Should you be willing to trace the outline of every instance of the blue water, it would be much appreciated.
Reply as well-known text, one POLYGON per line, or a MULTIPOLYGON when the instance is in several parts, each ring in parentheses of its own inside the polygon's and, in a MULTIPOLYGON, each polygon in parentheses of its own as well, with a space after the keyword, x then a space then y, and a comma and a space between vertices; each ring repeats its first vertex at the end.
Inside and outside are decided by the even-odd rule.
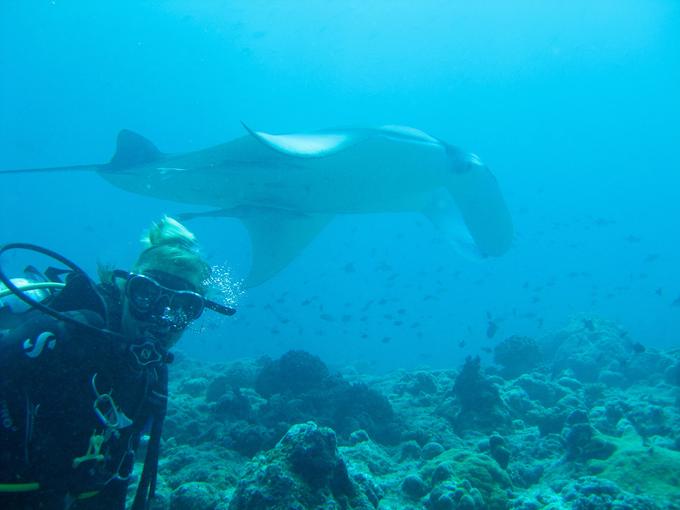
MULTIPOLYGON (((409 214, 340 216, 281 275, 241 296, 238 316, 223 321, 208 317, 185 336, 179 348, 208 360, 279 353, 298 347, 322 356, 330 365, 352 362, 376 370, 420 365, 454 367, 467 355, 481 353, 512 333, 540 337, 566 325, 572 316, 597 315, 617 321, 641 344, 665 348, 678 344, 680 308, 671 304, 680 296, 680 155, 680 4, 672 0, 568 1, 526 2, 423 1, 262 2, 1 2, 0 7, 0 169, 44 167, 109 161, 119 129, 128 128, 146 135, 167 153, 197 150, 244 134, 239 120, 270 133, 304 131, 327 127, 402 124, 416 127, 480 155, 498 177, 518 231, 512 250, 503 257, 474 263, 455 254, 424 217, 409 214), (489 316, 499 331, 487 338, 489 316)), ((94 275, 98 261, 129 268, 139 250, 138 237, 154 218, 199 208, 129 194, 88 173, 0 177, 0 241, 33 241, 70 256, 94 275)), ((197 219, 190 223, 213 263, 228 263, 236 276, 247 274, 250 254, 247 234, 235 219, 197 219)))

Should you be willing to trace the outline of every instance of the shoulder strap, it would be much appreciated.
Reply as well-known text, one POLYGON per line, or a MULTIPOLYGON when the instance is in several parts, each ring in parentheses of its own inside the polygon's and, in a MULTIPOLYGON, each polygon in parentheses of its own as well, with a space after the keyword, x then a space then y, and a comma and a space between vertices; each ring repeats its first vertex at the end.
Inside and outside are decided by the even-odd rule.
POLYGON ((146 510, 155 494, 162 428, 167 409, 168 370, 166 365, 162 365, 158 372, 159 379, 157 384, 153 386, 148 396, 151 407, 151 416, 152 422, 150 436, 141 477, 135 495, 134 501, 131 510, 146 510))

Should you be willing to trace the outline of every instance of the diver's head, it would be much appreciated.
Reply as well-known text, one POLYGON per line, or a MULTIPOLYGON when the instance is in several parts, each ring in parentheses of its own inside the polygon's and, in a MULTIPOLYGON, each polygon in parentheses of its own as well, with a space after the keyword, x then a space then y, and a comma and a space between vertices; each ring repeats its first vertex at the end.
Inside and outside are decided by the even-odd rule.
POLYGON ((188 229, 172 218, 166 216, 158 222, 154 223, 142 240, 146 247, 140 255, 131 272, 117 271, 113 274, 122 278, 123 301, 122 328, 124 334, 133 339, 154 338, 166 351, 178 341, 186 327, 200 316, 206 304, 204 297, 207 291, 206 281, 210 274, 210 267, 199 252, 195 237, 188 229))

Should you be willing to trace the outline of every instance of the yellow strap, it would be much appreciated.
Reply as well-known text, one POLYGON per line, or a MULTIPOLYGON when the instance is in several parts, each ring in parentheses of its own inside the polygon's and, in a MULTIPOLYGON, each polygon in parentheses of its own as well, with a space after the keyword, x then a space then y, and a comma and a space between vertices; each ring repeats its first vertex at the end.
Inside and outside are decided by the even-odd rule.
POLYGON ((29 482, 27 483, 4 483, 0 484, 0 493, 25 492, 35 491, 40 489, 40 485, 36 482, 29 482))
MULTIPOLYGON (((23 292, 27 292, 33 290, 51 289, 52 288, 60 289, 66 286, 64 283, 54 282, 38 282, 22 285, 15 285, 19 290, 23 292)), ((0 291, 0 299, 14 293, 13 291, 6 288, 0 291)))
MULTIPOLYGON (((35 482, 30 482, 26 483, 4 483, 0 484, 0 494, 15 493, 20 493, 36 491, 40 489, 39 483, 35 482)), ((76 499, 81 500, 90 498, 96 496, 101 491, 91 491, 85 492, 76 495, 76 499)))
POLYGON ((103 461, 105 457, 100 452, 103 443, 105 438, 103 433, 98 436, 95 429, 90 437, 88 449, 84 456, 74 458, 73 463, 73 468, 76 468, 83 462, 91 460, 99 461, 103 461))
POLYGON ((87 499, 95 496, 100 492, 98 491, 90 491, 88 492, 81 493, 76 496, 76 499, 80 500, 85 499, 87 499))

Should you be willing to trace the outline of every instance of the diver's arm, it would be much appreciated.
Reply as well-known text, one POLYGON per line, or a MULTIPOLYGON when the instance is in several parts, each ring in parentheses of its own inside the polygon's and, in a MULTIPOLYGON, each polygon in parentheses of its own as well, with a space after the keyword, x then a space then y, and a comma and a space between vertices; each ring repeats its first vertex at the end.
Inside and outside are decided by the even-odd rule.
MULTIPOLYGON (((82 358, 92 354, 92 349, 87 345, 92 339, 75 331, 73 327, 41 313, 28 313, 25 321, 0 338, 0 406, 3 416, 3 422, 12 426, 0 426, 0 447, 5 455, 0 464, 0 473, 6 481, 24 475, 29 478, 23 481, 39 484, 41 490, 65 490, 65 482, 70 475, 71 457, 65 458, 60 452, 63 445, 58 436, 52 439, 53 426, 60 423, 50 421, 49 416, 54 416, 54 409, 72 407, 72 399, 81 398, 81 393, 64 392, 64 388, 73 387, 73 381, 88 380, 83 371, 82 358), (41 422, 40 431, 49 431, 48 435, 36 433, 36 420, 41 422)), ((65 419, 73 419, 66 414, 65 419)))
POLYGON ((53 319, 43 314, 29 312, 20 324, 0 337, 0 411, 2 415, 0 430, 0 450, 4 453, 0 460, 0 482, 3 486, 2 492, 11 492, 14 484, 28 484, 27 487, 45 488, 33 466, 32 451, 32 430, 37 411, 37 405, 33 397, 44 380, 48 378, 46 366, 54 355, 55 341, 59 342, 64 335, 63 326, 53 319))

